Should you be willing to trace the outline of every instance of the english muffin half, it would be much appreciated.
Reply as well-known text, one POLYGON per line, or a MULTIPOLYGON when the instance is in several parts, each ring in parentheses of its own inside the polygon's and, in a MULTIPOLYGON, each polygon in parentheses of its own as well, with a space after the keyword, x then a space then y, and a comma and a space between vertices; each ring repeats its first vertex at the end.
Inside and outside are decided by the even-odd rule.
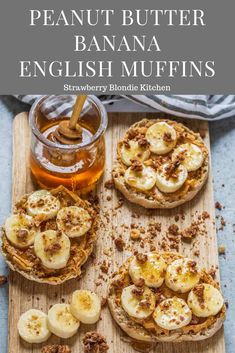
POLYGON ((138 254, 128 259, 119 269, 114 275, 109 285, 108 302, 111 313, 114 319, 126 334, 135 340, 154 343, 159 341, 168 342, 195 341, 203 340, 212 336, 219 330, 222 325, 225 318, 225 308, 224 301, 217 282, 213 279, 205 269, 200 269, 195 261, 171 252, 159 253, 155 251, 147 254, 138 254))
POLYGON ((3 227, 1 248, 6 261, 11 269, 18 272, 26 278, 37 282, 46 283, 54 285, 60 284, 70 279, 80 276, 82 272, 82 265, 86 262, 92 251, 96 240, 97 220, 97 213, 90 203, 80 198, 74 193, 68 190, 65 187, 61 186, 50 191, 44 190, 38 190, 22 197, 20 201, 14 206, 14 213, 7 218, 3 227))
POLYGON ((113 173, 113 177, 116 188, 121 191, 126 198, 130 201, 146 208, 172 208, 182 204, 192 199, 199 191, 205 183, 207 179, 209 168, 209 162, 208 149, 199 134, 192 131, 182 124, 168 119, 157 119, 149 120, 145 119, 136 123, 129 128, 125 134, 123 139, 118 143, 117 150, 117 159, 114 164, 113 173))

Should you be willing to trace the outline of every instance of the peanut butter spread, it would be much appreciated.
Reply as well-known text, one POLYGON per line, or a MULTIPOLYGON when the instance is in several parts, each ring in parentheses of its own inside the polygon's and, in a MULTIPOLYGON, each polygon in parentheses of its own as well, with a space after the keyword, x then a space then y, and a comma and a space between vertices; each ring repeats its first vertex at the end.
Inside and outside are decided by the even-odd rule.
MULTIPOLYGON (((92 221, 92 225, 89 231, 79 238, 70 238, 71 243, 70 252, 70 257, 65 268, 57 270, 51 269, 44 267, 34 252, 34 246, 31 245, 23 249, 15 247, 11 243, 7 238, 3 229, 2 240, 2 247, 3 253, 7 261, 11 268, 19 272, 26 277, 41 282, 59 284, 71 278, 78 277, 81 273, 81 266, 85 263, 92 251, 96 240, 97 220, 97 213, 89 203, 81 199, 75 194, 63 187, 60 187, 51 191, 52 195, 59 199, 61 207, 74 206, 82 207, 89 212, 92 221)), ((53 242, 44 249, 48 256, 55 254, 60 250, 61 246, 59 240, 60 236, 60 232, 57 227, 56 218, 57 217, 41 222, 38 227, 38 232, 43 232, 47 230, 53 230, 57 231, 57 237, 53 242)), ((14 213, 27 213, 26 206, 27 200, 29 195, 25 195, 15 206, 14 213)), ((18 236, 24 239, 25 231, 20 231, 18 236)))
MULTIPOLYGON (((119 269, 114 275, 110 285, 109 295, 115 297, 115 302, 118 307, 122 309, 121 302, 121 295, 124 288, 129 286, 133 283, 129 274, 129 266, 132 259, 131 257, 119 269)), ((193 315, 191 322, 187 325, 177 330, 182 334, 196 334, 211 327, 216 321, 216 320, 225 316, 225 305, 217 315, 204 318, 193 315)), ((142 326, 151 334, 158 336, 169 336, 171 332, 158 326, 151 315, 145 319, 137 319, 126 314, 130 320, 142 326)), ((188 293, 178 293, 170 289, 163 283, 160 288, 153 288, 151 289, 155 296, 157 305, 166 299, 176 297, 187 300, 188 293)), ((199 299, 202 306, 203 304, 203 283, 207 283, 212 285, 217 288, 219 288, 218 283, 213 279, 209 273, 202 269, 200 272, 200 280, 193 290, 199 299)), ((182 258, 182 256, 175 253, 169 253, 165 252, 161 254, 168 265, 177 259, 182 258)), ((135 286, 133 294, 140 299, 142 295, 144 283, 140 283, 140 286, 135 286)), ((194 271, 195 265, 193 260, 191 264, 192 271, 194 271)), ((147 308, 148 304, 147 301, 142 304, 147 308)))

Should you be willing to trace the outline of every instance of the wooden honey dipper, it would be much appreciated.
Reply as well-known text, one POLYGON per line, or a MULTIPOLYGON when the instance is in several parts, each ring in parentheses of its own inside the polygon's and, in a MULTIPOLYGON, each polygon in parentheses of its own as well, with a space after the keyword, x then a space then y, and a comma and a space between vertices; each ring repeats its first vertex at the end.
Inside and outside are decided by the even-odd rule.
POLYGON ((80 117, 81 112, 84 104, 87 97, 86 95, 79 95, 76 99, 73 109, 71 118, 69 120, 65 120, 60 122, 58 128, 54 131, 54 136, 60 143, 65 144, 77 144, 81 142, 82 136, 82 128, 78 122, 80 117))

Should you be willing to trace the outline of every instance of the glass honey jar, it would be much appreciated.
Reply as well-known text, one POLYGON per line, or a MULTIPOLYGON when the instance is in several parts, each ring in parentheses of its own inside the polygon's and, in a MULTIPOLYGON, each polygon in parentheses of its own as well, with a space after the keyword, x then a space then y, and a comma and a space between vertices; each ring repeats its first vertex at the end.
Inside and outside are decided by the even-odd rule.
MULTIPOLYGON (((73 108, 74 101, 71 96, 58 95, 60 96, 43 96, 34 103, 29 113, 29 121, 32 132, 30 156, 30 168, 34 181, 42 188, 50 189, 62 185, 73 191, 91 189, 99 179, 103 173, 105 161, 105 146, 104 135, 107 125, 107 114, 103 105, 97 97, 92 95, 88 96, 83 107, 79 120, 79 124, 82 130, 80 143, 70 144, 61 144, 55 137, 55 133, 61 121, 69 119, 73 108), (56 116, 50 117, 50 108, 47 113, 48 103, 51 99, 56 106, 61 108, 66 101, 65 117, 62 108, 57 110, 63 112, 56 116)), ((56 110, 52 113, 55 115, 56 110)))

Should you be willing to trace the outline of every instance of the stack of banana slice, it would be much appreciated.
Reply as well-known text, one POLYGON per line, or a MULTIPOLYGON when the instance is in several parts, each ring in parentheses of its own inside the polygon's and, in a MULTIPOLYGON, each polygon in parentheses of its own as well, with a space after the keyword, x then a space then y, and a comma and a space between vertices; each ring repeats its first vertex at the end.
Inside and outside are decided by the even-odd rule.
POLYGON ((206 180, 208 172, 208 151, 203 141, 200 136, 187 128, 183 125, 174 121, 159 119, 157 120, 144 120, 131 126, 125 135, 118 145, 118 158, 113 173, 115 184, 120 191, 131 201, 142 205, 147 208, 167 208, 174 207, 194 197, 206 180))
POLYGON ((214 334, 222 324, 224 317, 224 300, 216 282, 212 278, 205 270, 200 269, 195 261, 181 256, 174 253, 162 253, 153 252, 145 254, 138 254, 127 261, 119 270, 110 284, 108 301, 111 312, 114 318, 124 331, 132 337, 139 340, 154 341, 171 341, 194 340, 206 338, 214 334))
POLYGON ((94 242, 96 238, 95 231, 95 213, 88 202, 82 200, 76 195, 72 193, 63 187, 51 191, 39 190, 25 196, 16 206, 16 212, 7 218, 4 225, 2 248, 5 257, 11 268, 18 271, 28 278, 41 282, 53 284, 61 283, 66 280, 78 276, 81 272, 81 265, 86 261, 92 250, 94 242), (71 259, 71 251, 73 251, 73 259, 71 259))
POLYGON ((49 310, 47 315, 40 310, 35 309, 31 309, 22 314, 18 322, 18 331, 21 338, 29 343, 41 343, 46 341, 50 337, 51 333, 61 338, 66 339, 71 337, 76 334, 80 326, 80 323, 93 324, 99 320, 101 311, 101 303, 97 294, 88 290, 76 290, 73 294, 71 304, 62 303, 53 305, 49 310))

